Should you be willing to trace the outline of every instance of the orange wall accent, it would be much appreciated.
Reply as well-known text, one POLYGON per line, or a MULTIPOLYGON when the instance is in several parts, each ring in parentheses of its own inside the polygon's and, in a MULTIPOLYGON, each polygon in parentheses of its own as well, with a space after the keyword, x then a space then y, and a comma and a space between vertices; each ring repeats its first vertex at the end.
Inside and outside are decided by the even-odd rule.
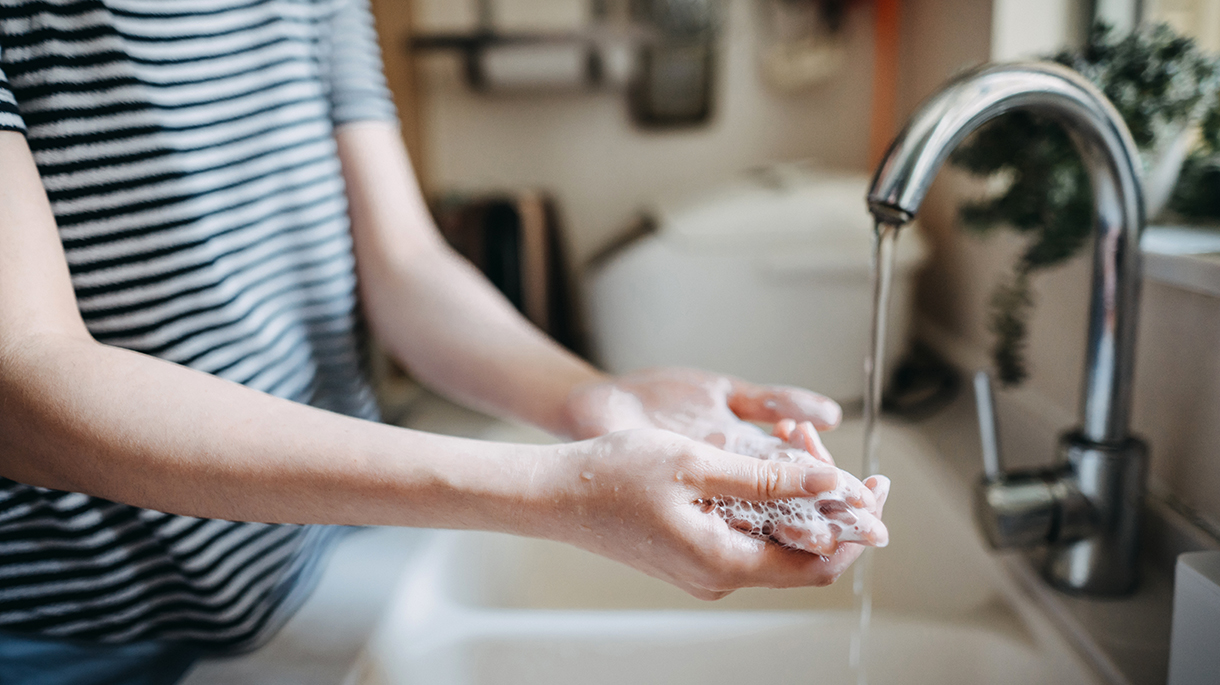
POLYGON ((875 7, 873 83, 868 158, 868 164, 871 169, 879 163, 896 133, 896 104, 897 100, 901 19, 901 0, 876 0, 875 7))
POLYGON ((425 157, 423 153, 417 66, 408 46, 412 24, 412 3, 405 0, 372 0, 371 7, 379 36, 386 79, 397 108, 403 137, 418 178, 422 186, 427 187, 427 175, 424 166, 425 157))

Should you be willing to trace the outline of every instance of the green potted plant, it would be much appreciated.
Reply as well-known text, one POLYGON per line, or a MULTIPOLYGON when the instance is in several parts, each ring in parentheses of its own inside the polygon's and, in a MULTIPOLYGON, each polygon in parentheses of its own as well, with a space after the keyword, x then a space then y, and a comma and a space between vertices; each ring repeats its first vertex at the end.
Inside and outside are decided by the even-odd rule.
MULTIPOLYGON (((1220 219, 1220 82, 1220 61, 1165 25, 1144 28, 1120 38, 1099 23, 1082 49, 1062 52, 1049 59, 1075 69, 1103 90, 1124 118, 1141 153, 1144 169, 1145 199, 1149 217, 1155 217, 1167 208, 1195 220, 1220 219)), ((1088 176, 1064 130, 1052 120, 1026 112, 1012 112, 983 127, 952 155, 952 163, 972 174, 993 179, 1000 190, 960 206, 961 223, 968 230, 983 234, 1006 227, 1028 236, 1028 243, 1013 265, 1011 273, 994 287, 988 325, 995 337, 993 356, 1000 380, 1007 385, 1018 385, 1028 374, 1023 354, 1027 325, 1034 303, 1029 280, 1034 273, 1065 262, 1085 246, 1092 231, 1092 199, 1088 176)))

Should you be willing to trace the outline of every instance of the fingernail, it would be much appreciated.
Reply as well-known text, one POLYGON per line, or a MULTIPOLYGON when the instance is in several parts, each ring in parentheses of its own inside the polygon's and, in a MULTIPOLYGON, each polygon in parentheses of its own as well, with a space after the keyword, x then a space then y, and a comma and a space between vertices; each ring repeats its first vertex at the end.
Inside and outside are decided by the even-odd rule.
POLYGON ((869 486, 875 497, 879 506, 883 506, 886 500, 887 500, 891 485, 891 481, 888 477, 880 475, 875 475, 866 480, 866 486, 868 481, 872 481, 873 485, 869 486))
POLYGON ((824 468, 809 468, 805 470, 802 481, 802 485, 806 492, 813 494, 818 494, 836 488, 838 481, 838 471, 834 468, 824 468))
POLYGON ((891 482, 888 477, 879 474, 871 476, 865 480, 865 484, 875 495, 880 496, 889 493, 891 482))
POLYGON ((830 426, 836 426, 842 421, 842 408, 834 401, 824 397, 818 397, 816 401, 812 402, 804 403, 803 408, 808 415, 818 418, 821 423, 830 426))

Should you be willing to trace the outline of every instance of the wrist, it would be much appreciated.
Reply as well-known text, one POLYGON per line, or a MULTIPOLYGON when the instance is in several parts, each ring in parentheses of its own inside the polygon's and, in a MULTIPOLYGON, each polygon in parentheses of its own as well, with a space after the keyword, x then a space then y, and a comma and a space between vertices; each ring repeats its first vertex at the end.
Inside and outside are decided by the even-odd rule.
POLYGON ((521 477, 504 499, 505 506, 500 521, 506 525, 501 531, 524 536, 571 542, 574 530, 579 526, 587 510, 589 482, 581 478, 583 460, 581 456, 588 443, 559 443, 550 445, 513 445, 524 450, 513 462, 520 467, 512 469, 521 477))
POLYGON ((608 416, 605 405, 610 398, 613 376, 590 367, 588 374, 571 382, 560 408, 558 422, 558 435, 570 440, 585 440, 601 436, 612 430, 607 420, 608 416))
POLYGON ((448 492, 457 506, 449 520, 441 523, 440 527, 486 530, 524 536, 568 541, 579 512, 585 508, 580 491, 580 442, 543 445, 471 441, 479 448, 454 469, 445 469, 441 491, 448 492))

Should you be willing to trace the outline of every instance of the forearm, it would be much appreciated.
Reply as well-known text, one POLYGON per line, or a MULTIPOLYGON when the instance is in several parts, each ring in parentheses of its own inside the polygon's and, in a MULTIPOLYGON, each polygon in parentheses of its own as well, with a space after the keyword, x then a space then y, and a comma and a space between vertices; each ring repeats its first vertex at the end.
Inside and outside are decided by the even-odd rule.
POLYGON ((390 125, 373 122, 344 127, 337 134, 348 192, 363 306, 377 339, 423 382, 463 403, 497 415, 528 421, 559 435, 570 435, 570 422, 565 412, 567 396, 574 386, 602 379, 602 374, 555 343, 526 320, 481 274, 444 244, 432 226, 396 133, 390 125))
POLYGON ((454 399, 494 415, 526 421, 563 437, 572 435, 564 404, 573 386, 601 379, 601 374, 550 340, 516 312, 466 261, 446 250, 407 263, 379 281, 379 292, 362 292, 366 309, 379 341, 422 382, 454 399))
POLYGON ((119 502, 184 515, 249 521, 480 528, 535 535, 546 518, 538 501, 552 502, 561 473, 553 452, 539 447, 472 441, 411 431, 346 417, 277 398, 198 372, 133 352, 100 345, 82 336, 47 333, 9 341, 0 352, 0 475, 28 484, 84 493, 119 502))

